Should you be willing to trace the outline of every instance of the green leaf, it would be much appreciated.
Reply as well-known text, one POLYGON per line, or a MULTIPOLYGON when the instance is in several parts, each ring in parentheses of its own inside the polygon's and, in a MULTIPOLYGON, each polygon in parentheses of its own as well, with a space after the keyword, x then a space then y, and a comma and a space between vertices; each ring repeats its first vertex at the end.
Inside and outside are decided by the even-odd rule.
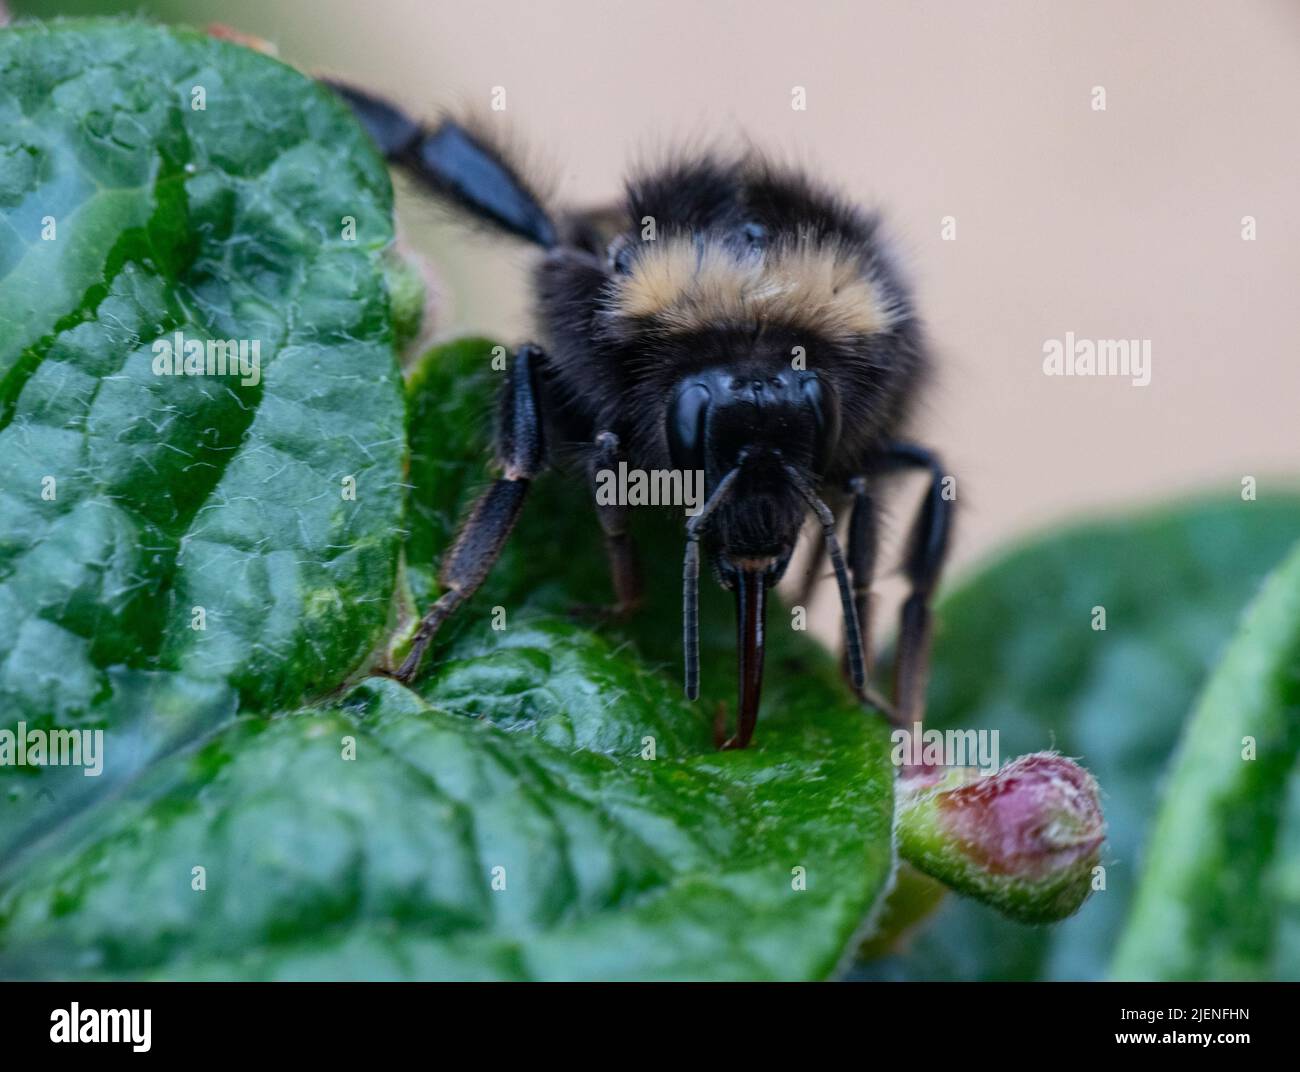
MULTIPOLYGON (((683 702, 678 683, 637 657, 631 646, 654 648, 652 623, 623 635, 593 632, 545 610, 549 595, 536 574, 552 569, 552 557, 521 537, 503 558, 497 594, 516 584, 543 594, 511 611, 509 629, 491 629, 491 599, 474 601, 418 687, 428 700, 386 678, 369 678, 331 709, 240 720, 200 748, 161 762, 91 828, 75 830, 76 852, 46 853, 0 901, 0 974, 281 978, 818 978, 834 970, 889 876, 893 778, 886 726, 848 701, 829 659, 808 643, 777 644, 774 662, 781 670, 757 747, 742 753, 713 751, 707 711, 683 702), (204 867, 205 891, 191 890, 193 867, 204 867), (347 736, 356 739, 356 760, 344 759, 347 736)), ((463 343, 434 352, 412 380, 411 413, 441 407, 440 433, 449 457, 477 458, 489 396, 471 394, 492 382, 488 344, 463 343)), ((567 513, 582 491, 552 480, 533 504, 536 528, 564 539, 567 513)), ((600 564, 594 526, 575 524, 567 560, 600 564)), ((469 463, 429 489, 470 491, 469 463)), ((659 581, 680 571, 675 554, 649 564, 659 581)), ((412 479, 427 459, 417 435, 412 450, 412 479)), ((711 599, 708 621, 715 625, 729 608, 711 599)), ((725 694, 732 675, 718 673, 713 690, 725 694)))
POLYGON ((384 632, 399 553, 404 406, 381 262, 392 239, 390 183, 381 163, 345 109, 314 83, 273 59, 201 36, 120 21, 18 28, 0 33, 0 382, 0 727, 105 729, 106 766, 98 779, 60 768, 0 767, 0 874, 8 878, 36 837, 137 776, 153 759, 248 710, 273 710, 337 688, 384 632), (260 348, 257 375, 157 375, 155 342, 173 341, 231 340, 260 348), (356 219, 356 240, 342 238, 344 216, 356 219))
POLYGON ((1126 519, 1083 525, 1006 553, 952 590, 939 608, 928 727, 999 730, 1002 758, 1050 747, 1078 758, 1100 782, 1108 830, 1105 890, 1094 894, 1075 917, 1050 928, 1024 927, 973 901, 950 896, 903 952, 855 968, 856 978, 1073 979, 1104 977, 1132 901, 1169 757, 1194 698, 1235 629, 1243 609, 1300 532, 1300 498, 1277 493, 1250 503, 1233 494, 1126 519), (1106 631, 1092 629, 1094 606, 1106 608, 1106 631))
MULTIPOLYGON (((859 718, 855 735, 780 724, 771 728, 767 753, 640 756, 580 749, 508 726, 437 711, 389 679, 372 679, 331 713, 309 710, 273 720, 241 719, 194 754, 167 759, 98 822, 77 853, 44 859, 0 903, 5 936, 0 973, 13 976, 157 976, 191 978, 812 978, 831 972, 888 869, 889 770, 879 735, 859 718), (807 890, 792 889, 793 867, 806 868, 807 890), (356 740, 356 760, 342 759, 348 736, 356 740), (203 891, 192 890, 194 867, 203 867, 203 891), (814 747, 828 751, 814 762, 806 754, 814 747)), ((549 642, 594 658, 593 639, 550 635, 549 642)))
POLYGON ((1300 746, 1300 545, 1267 582, 1197 704, 1173 762, 1132 912, 1120 940, 1112 974, 1120 978, 1165 979, 1300 979, 1300 877, 1295 850, 1300 832, 1300 779, 1293 778, 1300 746))
POLYGON ((521 529, 480 595, 444 629, 414 690, 366 673, 409 632, 411 612, 437 594, 436 561, 488 469, 494 371, 489 343, 471 340, 436 350, 414 369, 404 401, 393 345, 411 333, 409 294, 393 300, 389 180, 358 129, 331 97, 274 60, 201 37, 126 23, 76 23, 0 34, 0 143, 25 147, 0 167, 7 219, 0 290, 0 374, 7 406, 0 436, 0 726, 104 728, 104 775, 88 779, 78 768, 5 767, 0 812, 0 974, 6 977, 547 978, 821 978, 834 970, 890 878, 893 774, 886 725, 854 704, 825 652, 775 621, 759 746, 741 754, 712 748, 713 703, 734 700, 734 625, 725 592, 704 598, 706 703, 687 705, 679 686, 681 517, 643 519, 651 606, 627 627, 588 627, 570 618, 570 606, 609 598, 599 533, 586 489, 554 476, 538 481, 521 529), (257 386, 153 375, 152 342, 177 330, 204 338, 261 338, 264 376, 257 386), (39 222, 54 214, 59 238, 42 246, 39 222), (41 499, 43 474, 58 476, 56 499, 41 499), (341 239, 343 217, 357 220, 357 241, 341 239), (206 630, 192 629, 194 606, 206 608, 206 630), (207 109, 190 108, 201 84, 207 109))

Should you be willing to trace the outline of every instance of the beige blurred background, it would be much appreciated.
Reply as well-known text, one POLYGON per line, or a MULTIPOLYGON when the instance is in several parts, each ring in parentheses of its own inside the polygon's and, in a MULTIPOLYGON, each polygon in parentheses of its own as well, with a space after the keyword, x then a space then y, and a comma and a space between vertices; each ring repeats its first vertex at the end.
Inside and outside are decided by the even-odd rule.
MULTIPOLYGON (((167 0, 119 6, 193 24, 219 20, 276 42, 285 60, 371 87, 428 116, 444 105, 486 106, 494 86, 506 87, 509 126, 549 168, 562 199, 586 203, 613 197, 630 158, 683 137, 739 136, 806 163, 844 191, 883 210, 908 262, 942 367, 922 415, 918 437, 939 449, 959 481, 957 566, 1031 528, 1214 486, 1231 491, 1247 473, 1259 478, 1261 497, 1300 469, 1300 301, 1300 123, 1300 10, 1292 0, 1234 2, 794 2, 419 0, 167 0), (1153 380, 1141 389, 1122 379, 1047 378, 1042 372, 1043 343, 1071 331, 1083 338, 1150 338, 1153 380), (791 109, 794 86, 806 87, 807 111, 791 109), (1244 216, 1257 220, 1257 240, 1242 241, 1244 216), (940 237, 945 216, 956 217, 956 241, 940 237), (1105 89, 1106 110, 1092 108, 1097 85, 1105 89)), ((493 244, 449 225, 403 183, 399 208, 408 237, 440 264, 451 300, 440 333, 482 332, 514 343, 529 336, 523 285, 528 251, 493 244)), ((101 10, 113 4, 10 1, 16 13, 101 10)))

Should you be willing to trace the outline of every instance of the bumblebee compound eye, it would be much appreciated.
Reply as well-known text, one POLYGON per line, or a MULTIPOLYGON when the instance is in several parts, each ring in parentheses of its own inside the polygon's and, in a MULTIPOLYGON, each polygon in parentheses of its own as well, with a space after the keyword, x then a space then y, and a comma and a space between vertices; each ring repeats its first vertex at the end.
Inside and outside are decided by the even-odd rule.
POLYGON ((680 470, 700 470, 704 468, 706 427, 707 412, 712 399, 710 390, 704 383, 688 381, 678 388, 671 400, 667 415, 667 436, 670 454, 674 467, 680 470))
POLYGON ((825 472, 840 436, 841 420, 837 396, 829 384, 823 382, 816 372, 805 372, 801 379, 801 393, 805 404, 812 413, 814 425, 813 460, 814 471, 820 475, 825 472))

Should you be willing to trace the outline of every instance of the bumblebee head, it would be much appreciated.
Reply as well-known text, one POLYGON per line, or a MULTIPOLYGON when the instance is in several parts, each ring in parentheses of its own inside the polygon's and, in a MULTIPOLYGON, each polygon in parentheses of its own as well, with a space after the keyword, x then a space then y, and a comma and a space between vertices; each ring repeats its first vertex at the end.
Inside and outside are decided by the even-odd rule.
POLYGON ((703 470, 706 494, 704 505, 687 524, 688 539, 684 575, 684 631, 688 698, 698 697, 698 583, 700 544, 703 540, 717 581, 735 594, 739 667, 738 731, 723 747, 746 747, 755 727, 762 683, 766 591, 784 575, 809 508, 818 514, 836 568, 850 641, 850 660, 859 688, 863 676, 860 638, 846 572, 834 531, 834 517, 814 492, 839 437, 839 408, 833 389, 814 372, 790 369, 760 375, 757 367, 743 363, 706 369, 683 378, 674 391, 666 416, 669 447, 675 467, 703 470))
POLYGON ((761 561, 764 569, 775 569, 772 584, 783 573, 809 507, 786 473, 789 466, 806 475, 806 482, 818 482, 837 443, 840 429, 839 407, 834 391, 816 372, 786 368, 775 371, 753 362, 741 361, 705 369, 683 377, 673 390, 665 414, 667 443, 674 468, 702 471, 706 497, 712 495, 727 474, 737 472, 731 493, 720 503, 709 526, 706 542, 724 585, 736 571, 761 561))

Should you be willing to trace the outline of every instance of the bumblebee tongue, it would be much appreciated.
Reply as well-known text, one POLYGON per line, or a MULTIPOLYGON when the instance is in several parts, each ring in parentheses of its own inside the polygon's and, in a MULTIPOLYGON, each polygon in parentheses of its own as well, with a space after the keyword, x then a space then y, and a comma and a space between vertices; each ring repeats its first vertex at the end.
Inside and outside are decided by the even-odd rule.
POLYGON ((764 572, 760 570, 739 570, 734 588, 736 601, 739 698, 736 734, 722 745, 723 749, 745 748, 751 740, 755 728, 761 695, 764 654, 764 626, 766 587, 764 572))

